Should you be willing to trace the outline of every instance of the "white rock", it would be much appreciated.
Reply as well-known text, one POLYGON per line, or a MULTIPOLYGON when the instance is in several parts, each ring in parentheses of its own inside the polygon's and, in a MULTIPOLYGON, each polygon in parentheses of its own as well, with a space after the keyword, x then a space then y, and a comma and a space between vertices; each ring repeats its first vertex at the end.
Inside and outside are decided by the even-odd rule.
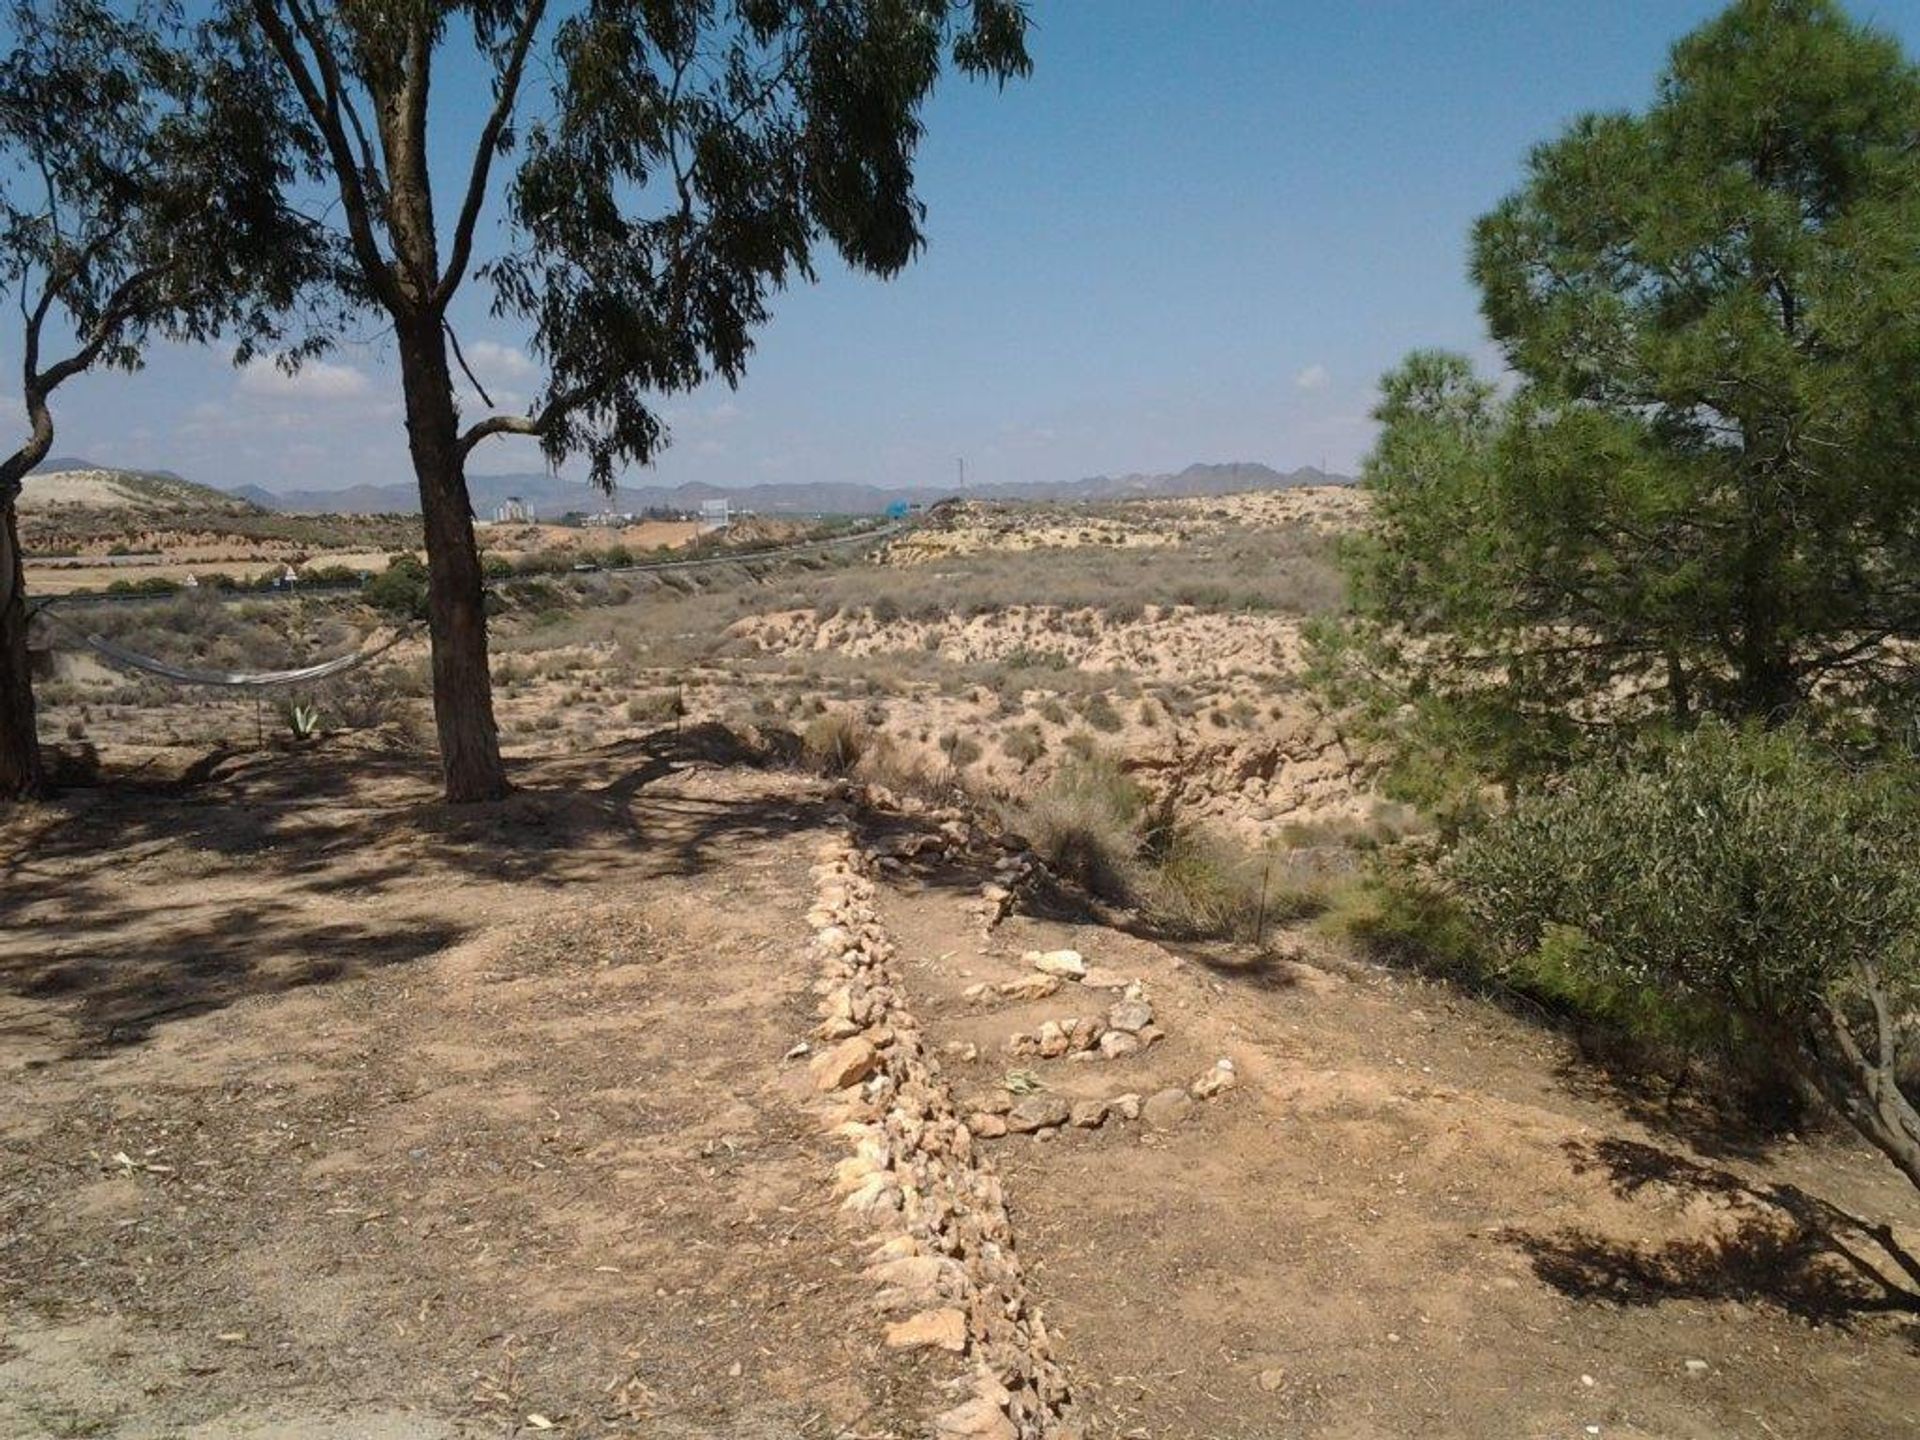
POLYGON ((1086 961, 1078 951, 1069 948, 1050 951, 1028 951, 1023 958, 1034 968, 1044 973, 1078 980, 1087 973, 1086 961))
POLYGON ((1068 1033, 1057 1021, 1045 1021, 1036 1034, 1038 1054, 1044 1058, 1054 1058, 1064 1054, 1073 1047, 1068 1033))
POLYGON ((1135 1052, 1141 1048, 1139 1040, 1133 1035, 1118 1029, 1110 1030, 1101 1037, 1099 1044, 1100 1053, 1109 1059, 1116 1059, 1135 1052))
POLYGON ((933 1422, 936 1440, 1018 1440, 1019 1432, 1000 1407, 984 1396, 977 1397, 937 1416, 933 1422))
POLYGON ((1237 1075, 1230 1060, 1223 1058, 1210 1070, 1192 1084, 1191 1092, 1195 1099, 1210 1099, 1237 1085, 1237 1075))
POLYGON ((999 994, 1008 998, 1023 1000, 1036 1000, 1046 998, 1059 990, 1061 982, 1058 976, 1035 973, 1015 980, 1000 983, 996 988, 999 994))

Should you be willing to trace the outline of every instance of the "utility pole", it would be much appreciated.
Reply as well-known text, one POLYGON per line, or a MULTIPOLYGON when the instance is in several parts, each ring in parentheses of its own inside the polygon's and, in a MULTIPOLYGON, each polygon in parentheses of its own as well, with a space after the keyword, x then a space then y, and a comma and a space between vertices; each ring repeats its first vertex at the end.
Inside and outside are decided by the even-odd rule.
POLYGON ((966 486, 966 470, 964 457, 959 457, 958 462, 958 487, 963 493, 966 486))

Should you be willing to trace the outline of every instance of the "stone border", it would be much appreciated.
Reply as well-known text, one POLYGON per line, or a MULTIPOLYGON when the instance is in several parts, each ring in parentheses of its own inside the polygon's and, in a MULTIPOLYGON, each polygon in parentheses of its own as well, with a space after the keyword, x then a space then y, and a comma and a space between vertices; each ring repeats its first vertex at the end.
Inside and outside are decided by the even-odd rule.
POLYGON ((822 845, 812 871, 817 899, 810 913, 824 1048, 808 1061, 814 1087, 831 1098, 822 1122, 851 1147, 834 1176, 842 1212, 864 1228, 871 1244, 867 1270, 877 1287, 876 1308, 893 1318, 885 1334, 890 1347, 943 1349, 972 1363, 953 1383, 961 1402, 932 1418, 930 1435, 940 1440, 1079 1440, 1070 1418, 1070 1392, 1041 1313, 1027 1294, 999 1179, 979 1151, 909 1009, 893 962, 895 950, 876 914, 867 856, 844 834, 822 845))

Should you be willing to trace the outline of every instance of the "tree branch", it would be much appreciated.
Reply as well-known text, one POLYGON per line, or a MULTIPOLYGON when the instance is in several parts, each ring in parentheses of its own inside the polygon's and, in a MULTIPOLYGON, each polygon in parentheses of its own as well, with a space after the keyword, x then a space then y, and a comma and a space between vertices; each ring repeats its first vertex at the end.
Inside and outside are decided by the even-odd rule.
MULTIPOLYGON (((279 14, 273 0, 252 0, 252 11, 292 81, 327 147, 346 214, 349 238, 370 286, 390 310, 399 304, 399 292, 373 232, 367 197, 347 138, 339 123, 337 80, 328 84, 328 96, 324 98, 300 53, 298 44, 279 14)), ((323 41, 315 45, 315 57, 325 73, 338 74, 332 58, 323 41)))
POLYGON ((288 11, 320 66, 329 101, 342 112, 359 148, 364 174, 361 182, 363 187, 371 178, 377 185, 379 170, 364 122, 340 73, 337 61, 326 44, 317 19, 301 7, 300 0, 287 0, 288 11))
POLYGON ((443 310, 462 282, 471 254, 473 238, 501 134, 512 115, 525 64, 536 31, 544 14, 546 0, 532 0, 514 37, 493 108, 480 133, 466 190, 456 224, 449 258, 433 296, 433 306, 443 310))
POLYGON ((492 408, 494 403, 466 361, 453 326, 443 318, 442 326, 456 360, 464 374, 486 406, 492 408))
POLYGON ((582 386, 555 397, 536 415, 494 415, 479 421, 462 433, 457 445, 457 453, 463 462, 472 449, 483 440, 495 435, 508 434, 535 437, 543 436, 557 420, 592 397, 592 389, 582 386))
POLYGON ((78 349, 63 360, 28 378, 28 389, 45 395, 67 380, 89 368, 122 325, 136 313, 139 290, 163 273, 163 267, 151 266, 136 272, 121 283, 109 297, 78 349))

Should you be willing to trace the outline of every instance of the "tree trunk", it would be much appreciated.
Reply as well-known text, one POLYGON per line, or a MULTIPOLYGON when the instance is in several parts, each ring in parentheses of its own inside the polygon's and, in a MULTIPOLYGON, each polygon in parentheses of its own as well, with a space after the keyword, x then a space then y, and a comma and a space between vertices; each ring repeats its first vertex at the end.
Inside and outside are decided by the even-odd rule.
POLYGON ((1807 1047, 1812 1059, 1810 1079, 1859 1134, 1890 1160, 1916 1187, 1920 1189, 1920 1114, 1900 1088, 1895 1057, 1890 1041, 1877 1056, 1861 1045, 1842 1016, 1831 1012, 1814 1020, 1807 1047))
POLYGON ((0 800, 36 799, 47 793, 48 785, 37 738, 36 713, 28 649, 28 619, 22 550, 19 543, 16 506, 10 492, 14 485, 4 473, 0 478, 0 529, 0 800))
POLYGON ((428 602, 435 714, 447 800, 457 804, 501 799, 509 788, 500 755, 492 704, 483 577, 473 529, 444 338, 436 318, 397 326, 410 451, 421 495, 429 573, 428 602))

